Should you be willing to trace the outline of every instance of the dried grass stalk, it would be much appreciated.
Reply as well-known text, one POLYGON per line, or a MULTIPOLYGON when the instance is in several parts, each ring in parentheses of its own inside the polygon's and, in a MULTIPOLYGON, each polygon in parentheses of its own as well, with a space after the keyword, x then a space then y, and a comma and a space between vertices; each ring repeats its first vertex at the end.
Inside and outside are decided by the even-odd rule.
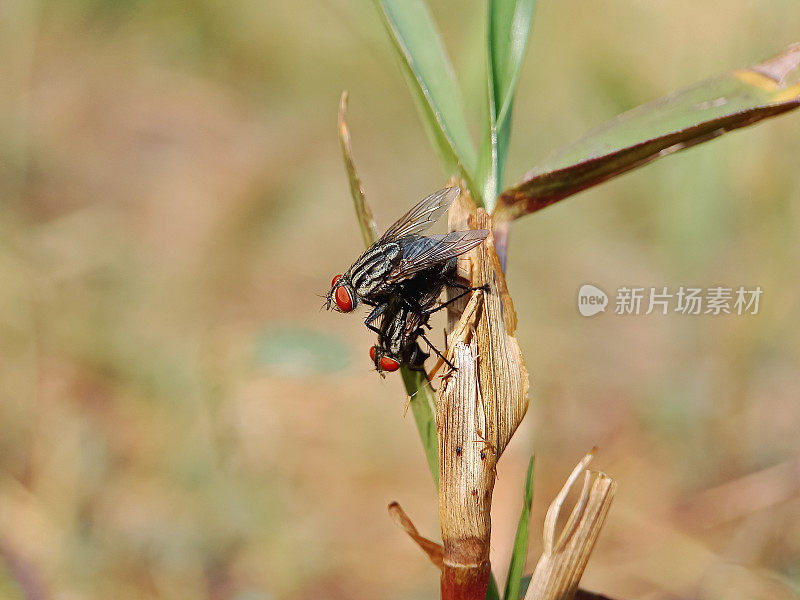
POLYGON ((545 519, 544 532, 544 549, 533 575, 524 600, 572 600, 578 590, 578 586, 613 499, 616 489, 616 482, 603 473, 587 471, 586 467, 593 457, 593 452, 586 455, 572 473, 559 494, 550 506, 545 519), (557 533, 556 524, 567 495, 582 474, 584 483, 580 497, 561 532, 557 533))
MULTIPOLYGON (((524 416, 528 407, 529 375, 513 330, 516 326, 516 316, 508 294, 504 275, 499 268, 500 262, 493 248, 493 241, 491 233, 486 242, 477 248, 477 259, 473 263, 472 286, 488 284, 491 291, 485 295, 483 310, 476 332, 478 352, 480 358, 479 381, 486 408, 487 439, 498 460, 524 416), (508 303, 504 306, 502 300, 503 296, 508 303)), ((481 208, 468 220, 473 229, 492 229, 492 218, 481 208)))
MULTIPOLYGON (((488 291, 474 293, 467 304, 462 304, 450 312, 448 354, 456 370, 445 375, 437 396, 437 430, 440 474, 439 507, 444 553, 442 580, 442 598, 484 598, 490 575, 489 552, 491 533, 490 511, 497 461, 528 409, 528 376, 519 347, 513 335, 516 318, 490 234, 488 240, 460 261, 461 275, 474 286, 488 285, 488 291)), ((479 228, 492 230, 492 220, 484 210, 477 209, 465 193, 451 207, 449 220, 451 229, 479 228)))
MULTIPOLYGON (((477 327, 478 346, 477 355, 481 357, 480 378, 481 390, 486 400, 487 416, 487 439, 499 458, 526 413, 528 406, 529 374, 523 360, 521 351, 514 335, 517 324, 517 317, 501 266, 501 262, 494 248, 494 233, 483 243, 459 261, 459 275, 473 286, 489 285, 490 291, 485 297, 483 312, 477 327)), ((495 225, 492 218, 482 209, 476 208, 467 193, 463 192, 450 208, 448 220, 450 230, 467 229, 488 229, 493 232, 495 225)), ((448 330, 454 332, 466 306, 466 300, 450 305, 448 313, 448 330)), ((450 185, 459 185, 458 180, 451 180, 450 185)))
MULTIPOLYGON (((448 212, 448 231, 456 231, 469 229, 469 216, 475 214, 477 208, 467 193, 462 193, 451 206, 448 212)), ((447 331, 452 332, 459 321, 469 299, 465 297, 460 300, 456 301, 449 305, 447 310, 448 318, 447 331)), ((458 263, 458 276, 466 285, 472 281, 472 261, 469 256, 476 256, 478 251, 474 250, 467 255, 459 258, 458 263)), ((451 178, 447 186, 458 186, 462 191, 466 189, 465 184, 456 178, 451 178)), ((447 290, 448 301, 460 292, 451 288, 447 290)))
POLYGON ((368 247, 380 236, 369 205, 366 200, 361 181, 357 174, 352 156, 351 139, 346 120, 346 113, 348 97, 348 92, 343 90, 340 100, 338 119, 338 129, 340 144, 348 177, 355 210, 364 243, 368 247))
POLYGON ((460 340, 452 347, 451 358, 458 375, 448 377, 442 385, 437 403, 437 423, 440 464, 439 512, 444 548, 444 560, 442 578, 442 598, 484 598, 490 574, 489 552, 491 527, 490 512, 495 476, 495 461, 483 439, 486 424, 477 377, 477 360, 473 347, 460 340))

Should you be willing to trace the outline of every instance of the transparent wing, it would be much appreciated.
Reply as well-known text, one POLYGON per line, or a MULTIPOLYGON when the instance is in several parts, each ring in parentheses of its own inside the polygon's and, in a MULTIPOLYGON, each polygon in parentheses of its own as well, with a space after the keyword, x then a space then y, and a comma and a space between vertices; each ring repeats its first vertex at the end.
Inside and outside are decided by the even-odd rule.
POLYGON ((421 238, 412 242, 405 248, 403 257, 396 267, 390 272, 387 278, 387 283, 395 283, 406 279, 421 271, 456 257, 470 250, 480 244, 489 234, 489 230, 467 230, 454 232, 444 235, 434 235, 421 238))
POLYGON ((418 203, 387 230, 380 238, 379 242, 391 242, 407 235, 418 235, 426 230, 437 221, 447 210, 460 193, 460 187, 449 187, 438 191, 418 203))

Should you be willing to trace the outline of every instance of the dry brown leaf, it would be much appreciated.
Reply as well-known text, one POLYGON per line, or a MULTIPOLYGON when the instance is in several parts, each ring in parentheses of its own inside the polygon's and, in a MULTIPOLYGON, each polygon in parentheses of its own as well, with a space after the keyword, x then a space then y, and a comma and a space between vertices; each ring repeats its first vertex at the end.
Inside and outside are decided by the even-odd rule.
MULTIPOLYGON (((478 356, 480 356, 479 381, 486 409, 487 439, 498 460, 524 416, 528 407, 529 376, 516 338, 509 332, 507 318, 512 326, 516 326, 513 305, 509 302, 504 312, 502 300, 503 292, 506 288, 503 274, 494 267, 500 265, 492 248, 492 237, 490 233, 487 243, 479 246, 471 257, 473 268, 472 286, 489 285, 489 291, 485 294, 482 313, 478 321, 476 335, 478 356)), ((477 229, 491 229, 493 224, 490 216, 482 209, 478 209, 474 218, 470 218, 470 225, 477 229)))
MULTIPOLYGON (((457 369, 445 374, 437 396, 437 427, 440 467, 440 517, 445 553, 442 583, 443 597, 479 597, 485 593, 490 573, 489 552, 491 531, 490 510, 498 459, 525 415, 528 403, 528 376, 518 343, 511 333, 516 327, 516 317, 490 233, 486 241, 459 260, 460 273, 473 286, 487 286, 487 291, 474 292, 468 300, 455 306, 449 313, 448 358, 457 369)), ((465 193, 450 208, 449 223, 451 230, 476 229, 492 229, 492 220, 483 209, 477 209, 465 193)))
POLYGON ((389 504, 388 509, 390 515, 396 524, 400 526, 427 555, 431 562, 441 570, 443 566, 443 554, 444 550, 442 545, 422 536, 397 501, 389 504))
POLYGON ((443 588, 452 591, 454 586, 461 590, 485 591, 490 572, 489 557, 491 525, 490 514, 492 493, 495 479, 495 460, 483 438, 486 430, 485 415, 478 382, 478 363, 473 347, 459 340, 452 347, 452 361, 457 370, 444 377, 437 399, 437 427, 440 464, 439 512, 444 548, 443 588))
POLYGON ((367 248, 380 236, 369 205, 366 200, 362 184, 357 174, 352 156, 351 140, 349 130, 346 121, 346 112, 348 97, 347 91, 343 91, 341 95, 338 118, 338 128, 340 144, 348 177, 355 210, 364 242, 367 248))
POLYGON ((570 476, 561 491, 548 509, 544 527, 544 549, 531 580, 524 600, 570 600, 575 596, 580 581, 616 491, 616 482, 603 473, 586 471, 586 467, 593 457, 594 450, 582 459, 570 476), (560 534, 555 526, 568 493, 580 476, 584 475, 584 489, 560 534))

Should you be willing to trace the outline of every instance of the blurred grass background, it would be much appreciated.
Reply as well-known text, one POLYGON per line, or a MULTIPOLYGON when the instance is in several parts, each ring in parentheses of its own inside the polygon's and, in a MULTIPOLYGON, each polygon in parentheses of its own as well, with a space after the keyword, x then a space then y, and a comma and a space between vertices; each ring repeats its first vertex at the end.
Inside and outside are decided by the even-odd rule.
MULTIPOLYGON (((436 499, 399 378, 378 378, 366 357, 372 338, 358 319, 319 310, 331 276, 344 270, 362 249, 336 139, 336 110, 341 89, 348 89, 356 161, 381 228, 443 182, 373 6, 365 0, 293 3, 207 0, 12 0, 0 4, 0 493, 0 598, 20 598, 19 558, 56 598, 172 599, 431 598, 437 594, 439 576, 385 514, 388 501, 399 500, 424 534, 438 536, 436 499)), ((529 453, 535 449, 537 461, 530 570, 538 554, 542 514, 574 463, 593 445, 601 447, 595 463, 621 482, 617 499, 584 580, 585 587, 623 598, 791 598, 800 586, 800 323, 800 241, 800 115, 792 114, 662 161, 517 222, 510 233, 509 281, 521 319, 518 334, 533 376, 530 414, 502 461, 493 506, 495 572, 505 573, 529 453), (762 286, 761 313, 754 317, 580 317, 575 306, 577 288, 589 281, 612 293, 620 286, 762 286)), ((800 5, 794 0, 540 1, 518 93, 508 175, 511 184, 547 152, 619 112, 715 74, 766 58, 800 37, 800 5)), ((483 3, 432 2, 468 99, 477 137, 483 66, 483 3)))

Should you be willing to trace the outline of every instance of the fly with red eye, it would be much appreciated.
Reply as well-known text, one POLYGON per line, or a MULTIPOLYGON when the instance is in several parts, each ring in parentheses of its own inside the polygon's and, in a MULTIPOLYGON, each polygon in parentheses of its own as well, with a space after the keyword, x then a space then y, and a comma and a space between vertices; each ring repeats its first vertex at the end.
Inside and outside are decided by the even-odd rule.
POLYGON ((460 193, 459 187, 450 187, 439 191, 421 201, 395 223, 355 261, 345 273, 334 278, 326 298, 326 306, 342 312, 352 312, 361 302, 373 308, 365 320, 367 327, 379 334, 380 330, 371 324, 386 311, 389 299, 394 296, 401 298, 411 309, 419 309, 406 290, 409 281, 428 281, 434 286, 449 284, 464 288, 455 278, 455 261, 457 257, 478 245, 488 236, 488 230, 470 230, 454 232, 444 235, 422 236, 447 210, 460 193))
POLYGON ((430 315, 437 310, 434 306, 444 287, 442 280, 432 284, 426 281, 410 282, 406 292, 418 309, 413 310, 398 296, 391 298, 381 320, 378 336, 378 343, 370 349, 370 357, 377 371, 383 376, 384 371, 392 372, 398 370, 402 364, 413 370, 422 370, 428 354, 422 351, 417 341, 420 336, 424 337, 423 327, 427 325, 430 315))
POLYGON ((381 354, 381 352, 377 345, 370 348, 370 358, 376 366, 376 370, 380 372, 394 372, 400 368, 401 364, 397 359, 381 354))
POLYGON ((384 371, 392 372, 398 370, 402 364, 412 370, 423 370, 425 361, 429 355, 422 350, 417 339, 422 338, 433 351, 452 369, 453 367, 450 363, 425 335, 425 327, 430 328, 428 321, 431 315, 471 292, 472 287, 447 302, 437 305, 437 300, 444 286, 444 280, 440 279, 437 283, 423 282, 414 282, 422 285, 414 287, 410 284, 406 291, 418 309, 411 309, 408 304, 398 297, 391 298, 380 324, 378 336, 378 344, 370 348, 370 357, 377 371, 383 376, 384 371))
POLYGON ((424 370, 424 361, 429 355, 420 348, 418 339, 422 338, 428 345, 448 366, 453 367, 427 338, 424 331, 430 315, 450 302, 436 307, 436 303, 446 285, 464 289, 463 295, 477 289, 462 284, 457 278, 457 258, 483 242, 488 235, 488 230, 469 230, 440 235, 421 235, 447 211, 460 192, 460 188, 452 187, 438 191, 417 204, 394 224, 355 261, 346 272, 333 278, 327 297, 327 308, 350 313, 361 303, 373 307, 365 320, 366 327, 378 334, 378 343, 370 349, 370 357, 379 374, 396 371, 403 365, 413 370, 424 370), (372 324, 380 318, 378 326, 372 324))
POLYGON ((336 304, 338 308, 341 312, 348 312, 352 311, 354 306, 353 299, 348 290, 345 286, 337 286, 337 282, 341 279, 342 275, 336 275, 332 281, 331 286, 336 304))

